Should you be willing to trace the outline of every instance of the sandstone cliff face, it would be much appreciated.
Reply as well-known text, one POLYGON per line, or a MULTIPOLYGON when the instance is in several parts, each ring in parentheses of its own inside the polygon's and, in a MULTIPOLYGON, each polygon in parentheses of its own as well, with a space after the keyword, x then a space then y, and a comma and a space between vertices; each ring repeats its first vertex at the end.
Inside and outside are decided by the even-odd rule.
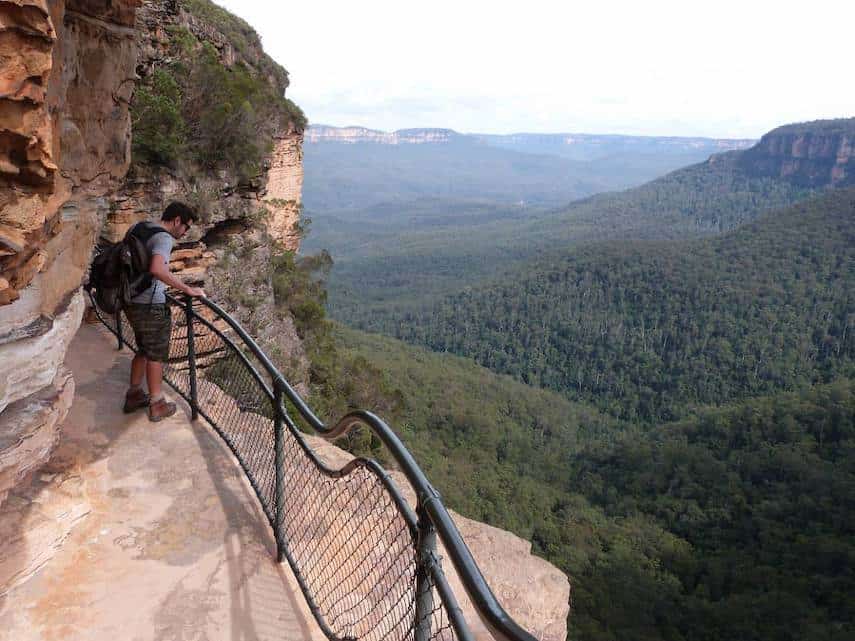
POLYGON ((132 94, 136 51, 133 23, 137 0, 0 0, 0 237, 0 420, 15 427, 0 453, 0 500, 13 483, 46 460, 56 436, 55 431, 70 403, 72 386, 61 366, 67 345, 79 324, 83 305, 78 289, 87 266, 95 235, 108 209, 108 195, 115 190, 128 168, 130 133, 128 102, 132 94))
MULTIPOLYGON (((278 243, 290 251, 299 250, 303 171, 302 132, 293 126, 274 132, 271 150, 259 174, 246 181, 229 169, 206 170, 186 162, 170 167, 134 160, 124 182, 113 198, 101 235, 112 242, 120 239, 133 224, 142 220, 156 220, 172 200, 187 202, 199 209, 204 221, 192 228, 173 253, 172 270, 186 282, 206 288, 207 294, 227 309, 254 336, 268 353, 278 355, 298 389, 307 393, 309 363, 291 318, 278 311, 274 304, 270 271, 270 243, 278 243), (241 261, 230 260, 237 251, 241 261)), ((143 0, 136 15, 136 40, 139 51, 135 72, 144 79, 157 68, 171 63, 171 39, 176 30, 186 30, 201 42, 213 44, 220 62, 227 67, 239 64, 250 66, 281 94, 288 86, 287 73, 266 57, 255 34, 247 38, 240 50, 216 26, 187 11, 183 3, 158 0, 143 0)))
POLYGON ((832 121, 820 121, 780 127, 764 135, 756 146, 744 153, 741 159, 741 167, 751 175, 780 178, 800 186, 810 188, 829 186, 838 187, 855 184, 855 119, 832 121))
POLYGON ((295 252, 299 247, 300 237, 299 228, 302 197, 303 169, 302 161, 303 157, 301 135, 286 134, 276 139, 267 177, 267 187, 263 200, 270 214, 268 229, 272 237, 282 242, 285 248, 295 252))
MULTIPOLYGON (((284 130, 278 138, 268 167, 273 181, 262 175, 248 185, 238 185, 234 177, 219 173, 203 176, 164 171, 140 171, 125 179, 131 161, 129 105, 137 75, 164 60, 169 25, 179 24, 214 43, 224 61, 236 62, 241 56, 220 32, 182 10, 177 2, 123 0, 0 0, 0 241, 0 411, 6 423, 22 425, 21 442, 36 438, 36 411, 46 390, 66 388, 60 366, 68 343, 79 324, 84 302, 79 291, 97 234, 116 241, 134 221, 157 216, 169 201, 195 195, 211 204, 210 218, 176 252, 176 266, 185 279, 202 284, 217 256, 201 239, 208 234, 221 243, 253 221, 266 220, 270 235, 290 249, 297 250, 302 178, 301 132, 284 130)), ((11 485, 46 460, 51 448, 30 449, 10 446, 0 459, 0 500, 11 485)), ((284 91, 288 79, 283 70, 270 66, 269 81, 284 91)), ((61 419, 72 395, 56 394, 55 415, 61 419)), ((277 334, 292 335, 294 351, 300 340, 286 326, 277 334)), ((264 56, 260 49, 248 55, 264 56)))
MULTIPOLYGON (((299 235, 295 226, 299 223, 303 171, 302 166, 302 132, 292 127, 275 133, 272 151, 260 175, 247 182, 227 170, 205 171, 187 165, 171 168, 136 162, 116 197, 102 234, 110 240, 120 239, 131 225, 141 220, 157 218, 171 200, 183 200, 199 207, 207 219, 191 231, 186 248, 197 247, 201 259, 206 249, 203 236, 214 229, 216 239, 221 240, 232 230, 236 234, 242 227, 261 222, 275 240, 296 251, 299 245, 299 235)), ((287 73, 280 69, 275 74, 259 43, 249 45, 240 51, 216 27, 185 10, 180 2, 165 2, 161 0, 143 0, 136 17, 136 35, 139 52, 136 69, 140 77, 146 77, 156 68, 170 61, 170 31, 181 27, 200 40, 214 46, 223 65, 230 67, 238 63, 250 65, 281 93, 288 85, 287 73)), ((204 282, 204 270, 185 275, 198 282, 204 282)), ((197 261, 195 266, 210 265, 210 261, 197 261)))

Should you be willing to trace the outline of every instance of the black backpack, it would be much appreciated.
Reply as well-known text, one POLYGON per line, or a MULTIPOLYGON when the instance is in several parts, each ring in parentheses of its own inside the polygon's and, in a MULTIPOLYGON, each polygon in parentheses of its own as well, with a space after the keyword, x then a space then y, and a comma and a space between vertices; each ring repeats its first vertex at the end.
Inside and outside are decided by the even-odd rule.
POLYGON ((141 222, 130 229, 122 241, 115 243, 103 243, 98 246, 90 268, 90 274, 88 288, 93 294, 94 299, 99 308, 107 314, 115 314, 139 294, 151 285, 153 277, 149 271, 151 255, 147 245, 149 240, 154 234, 167 231, 158 225, 148 222, 141 222))

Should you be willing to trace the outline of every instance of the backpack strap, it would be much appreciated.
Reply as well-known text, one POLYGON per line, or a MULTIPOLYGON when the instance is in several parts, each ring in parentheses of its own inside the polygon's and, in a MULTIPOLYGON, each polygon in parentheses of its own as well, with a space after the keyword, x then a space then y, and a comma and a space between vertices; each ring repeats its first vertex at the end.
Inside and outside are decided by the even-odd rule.
POLYGON ((126 234, 126 238, 131 235, 132 235, 145 243, 156 234, 161 232, 168 233, 163 227, 154 223, 147 221, 143 221, 131 227, 126 234))
MULTIPOLYGON (((135 281, 135 291, 143 291, 152 285, 154 278, 148 271, 151 259, 151 255, 148 249, 148 241, 159 232, 168 233, 163 227, 148 221, 142 221, 129 229, 123 242, 131 249, 131 272, 138 271, 138 276, 135 281), (146 257, 143 262, 141 253, 146 257)), ((154 290, 152 294, 149 305, 153 303, 154 290)))

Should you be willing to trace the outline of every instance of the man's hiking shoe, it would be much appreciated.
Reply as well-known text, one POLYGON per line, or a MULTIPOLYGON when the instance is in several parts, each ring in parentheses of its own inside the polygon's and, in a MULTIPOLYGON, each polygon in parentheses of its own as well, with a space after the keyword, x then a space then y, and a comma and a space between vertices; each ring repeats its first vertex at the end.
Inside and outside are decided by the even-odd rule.
POLYGON ((177 407, 175 403, 161 399, 151 403, 148 410, 149 420, 155 422, 159 421, 176 413, 177 407))
POLYGON ((129 389, 126 394, 123 410, 127 414, 148 406, 150 401, 149 395, 142 389, 133 390, 129 389))

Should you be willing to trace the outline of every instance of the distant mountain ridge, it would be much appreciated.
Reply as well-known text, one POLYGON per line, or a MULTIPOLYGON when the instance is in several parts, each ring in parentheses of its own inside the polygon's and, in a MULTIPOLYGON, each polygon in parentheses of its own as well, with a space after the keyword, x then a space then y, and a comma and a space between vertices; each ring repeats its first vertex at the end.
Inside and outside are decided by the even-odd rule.
POLYGON ((346 144, 367 143, 374 143, 390 145, 407 144, 446 143, 463 140, 470 137, 450 129, 438 128, 423 128, 403 129, 390 132, 369 129, 364 127, 336 127, 324 125, 311 125, 305 133, 304 141, 309 144, 326 143, 342 143, 346 144))
POLYGON ((413 128, 387 132, 360 127, 311 126, 305 134, 307 144, 336 143, 352 144, 371 143, 386 145, 431 144, 479 144, 524 153, 556 156, 581 161, 618 158, 622 156, 645 157, 686 157, 686 165, 698 161, 700 155, 706 156, 731 151, 740 151, 739 168, 746 177, 780 179, 802 188, 814 188, 826 186, 847 186, 855 184, 855 117, 783 125, 770 131, 759 140, 668 136, 631 136, 611 134, 558 133, 554 134, 524 133, 501 135, 460 133, 448 128, 413 128))
POLYGON ((686 156, 695 161, 698 155, 706 156, 726 151, 747 149, 757 142, 752 139, 736 139, 668 136, 634 136, 615 134, 558 133, 554 134, 519 133, 507 135, 497 135, 475 134, 475 138, 492 146, 530 153, 551 154, 578 160, 590 160, 625 155, 653 155, 686 156))
POLYGON ((458 143, 482 144, 529 153, 548 154, 585 160, 625 153, 713 153, 750 147, 757 141, 752 139, 736 139, 666 136, 631 136, 616 134, 556 133, 517 133, 505 135, 481 134, 464 134, 448 128, 409 128, 389 132, 356 126, 338 127, 327 125, 311 125, 305 134, 305 142, 309 144, 330 143, 354 144, 361 143, 373 143, 390 145, 435 143, 439 144, 458 143))
POLYGON ((499 136, 460 133, 448 128, 416 128, 387 132, 360 127, 337 127, 315 124, 304 133, 304 204, 313 217, 343 210, 351 211, 394 203, 408 210, 406 203, 428 199, 494 202, 501 208, 520 204, 537 207, 557 207, 586 196, 639 185, 679 168, 701 162, 718 153, 742 150, 753 141, 717 139, 576 134, 519 134, 499 136))

